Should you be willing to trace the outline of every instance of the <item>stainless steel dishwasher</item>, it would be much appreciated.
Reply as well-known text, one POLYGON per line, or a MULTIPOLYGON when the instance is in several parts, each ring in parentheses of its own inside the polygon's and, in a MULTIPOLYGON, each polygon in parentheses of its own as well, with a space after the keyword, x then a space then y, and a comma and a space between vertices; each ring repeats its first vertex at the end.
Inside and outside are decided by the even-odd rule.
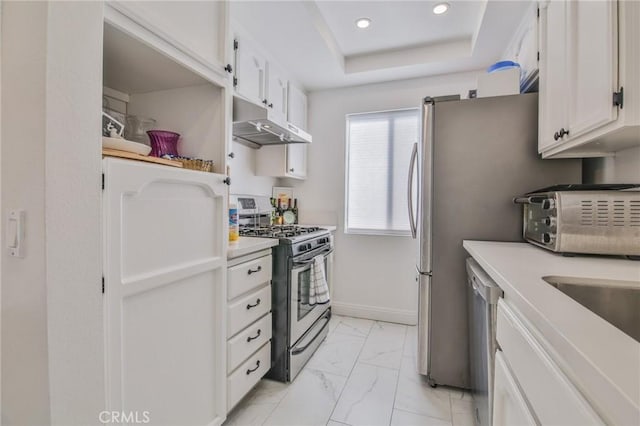
POLYGON ((469 332, 469 349, 471 392, 473 396, 474 414, 476 425, 485 426, 491 425, 492 419, 494 367, 495 353, 497 348, 496 335, 496 325, 497 303, 503 292, 473 258, 468 258, 466 262, 468 281, 468 310, 469 332))

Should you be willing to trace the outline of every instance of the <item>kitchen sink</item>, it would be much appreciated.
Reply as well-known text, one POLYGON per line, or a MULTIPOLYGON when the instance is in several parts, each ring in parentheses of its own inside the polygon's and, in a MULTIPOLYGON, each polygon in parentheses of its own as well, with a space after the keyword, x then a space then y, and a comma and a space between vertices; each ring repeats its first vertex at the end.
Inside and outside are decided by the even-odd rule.
POLYGON ((576 301, 640 343, 640 281, 604 280, 559 276, 546 276, 541 279, 576 301))

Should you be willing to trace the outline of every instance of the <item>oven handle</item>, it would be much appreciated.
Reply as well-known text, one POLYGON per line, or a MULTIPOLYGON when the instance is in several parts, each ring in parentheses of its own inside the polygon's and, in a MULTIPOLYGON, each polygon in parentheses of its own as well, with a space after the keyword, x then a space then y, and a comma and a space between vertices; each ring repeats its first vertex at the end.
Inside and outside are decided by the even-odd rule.
MULTIPOLYGON (((312 345, 319 335, 321 335, 323 330, 327 327, 330 321, 328 320, 327 320, 320 330, 315 335, 305 346, 293 349, 291 353, 293 355, 297 355, 305 351, 308 347, 312 345)), ((326 313, 323 317, 323 318, 327 318, 326 313)))
POLYGON ((311 259, 303 261, 298 262, 294 262, 293 265, 294 267, 307 265, 313 262, 316 256, 321 255, 325 255, 325 256, 330 254, 335 250, 332 248, 326 251, 322 252, 321 252, 313 256, 311 259))

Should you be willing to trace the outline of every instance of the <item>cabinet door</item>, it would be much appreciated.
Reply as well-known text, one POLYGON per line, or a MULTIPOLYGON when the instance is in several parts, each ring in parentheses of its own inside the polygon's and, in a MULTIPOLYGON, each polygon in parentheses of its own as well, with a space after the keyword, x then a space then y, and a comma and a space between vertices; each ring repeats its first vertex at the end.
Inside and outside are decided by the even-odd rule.
POLYGON ((613 92, 617 91, 617 5, 615 0, 607 1, 577 1, 567 2, 569 37, 569 88, 569 122, 570 136, 575 137, 613 121, 617 118, 618 109, 612 102, 613 92))
POLYGON ((495 357, 494 383, 493 400, 493 426, 531 425, 533 426, 537 424, 533 415, 530 410, 525 398, 521 392, 515 379, 509 370, 507 363, 502 351, 498 350, 495 357))
POLYGON ((307 97, 305 93, 296 86, 289 83, 288 92, 287 121, 299 128, 306 131, 307 129, 307 97))
POLYGON ((236 39, 234 75, 236 79, 236 84, 235 89, 238 94, 251 101, 257 104, 263 104, 266 99, 265 81, 266 79, 266 60, 257 49, 242 39, 236 39))
POLYGON ((221 175, 202 173, 118 159, 104 160, 105 186, 103 199, 105 247, 105 319, 107 411, 147 413, 152 424, 219 425, 225 420, 226 412, 226 237, 224 221, 227 209, 226 188, 221 175))
POLYGON ((283 124, 286 122, 287 112, 287 101, 288 81, 284 76, 284 74, 278 66, 271 62, 269 62, 267 66, 267 76, 268 80, 267 91, 267 95, 268 107, 273 110, 273 118, 277 121, 283 124))
POLYGON ((287 147, 287 166, 286 175, 297 178, 306 178, 307 174, 307 144, 289 144, 287 147))
POLYGON ((567 4, 563 1, 550 1, 541 7, 540 14, 540 50, 539 79, 540 83, 539 94, 539 153, 555 144, 562 143, 561 139, 556 140, 553 135, 562 128, 568 129, 567 111, 568 99, 567 81, 568 77, 567 62, 567 4))
POLYGON ((225 52, 226 48, 227 2, 223 1, 208 2, 194 1, 113 1, 112 5, 152 32, 168 41, 179 49, 211 67, 220 74, 224 74, 225 52))

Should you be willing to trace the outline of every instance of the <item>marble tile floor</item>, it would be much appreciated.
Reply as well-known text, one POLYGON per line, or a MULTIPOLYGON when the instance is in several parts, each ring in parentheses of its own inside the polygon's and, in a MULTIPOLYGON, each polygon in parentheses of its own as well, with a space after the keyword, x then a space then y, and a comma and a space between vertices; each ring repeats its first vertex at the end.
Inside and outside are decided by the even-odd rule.
POLYGON ((259 425, 292 426, 320 425, 333 426, 372 426, 376 425, 407 426, 473 426, 471 395, 456 389, 443 387, 431 388, 415 370, 416 343, 417 335, 416 327, 334 315, 331 320, 329 335, 293 383, 289 385, 264 379, 229 413, 225 426, 255 426, 259 425))

